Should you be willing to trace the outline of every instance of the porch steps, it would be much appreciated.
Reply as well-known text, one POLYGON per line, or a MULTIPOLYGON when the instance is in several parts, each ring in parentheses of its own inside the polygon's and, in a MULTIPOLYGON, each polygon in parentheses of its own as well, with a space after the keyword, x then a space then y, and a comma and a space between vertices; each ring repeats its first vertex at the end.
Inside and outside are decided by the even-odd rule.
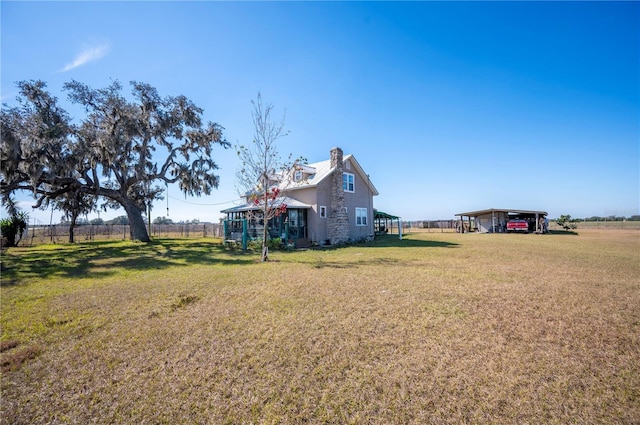
POLYGON ((297 249, 301 249, 308 248, 312 246, 312 244, 308 239, 304 238, 299 238, 294 241, 296 250, 297 249))

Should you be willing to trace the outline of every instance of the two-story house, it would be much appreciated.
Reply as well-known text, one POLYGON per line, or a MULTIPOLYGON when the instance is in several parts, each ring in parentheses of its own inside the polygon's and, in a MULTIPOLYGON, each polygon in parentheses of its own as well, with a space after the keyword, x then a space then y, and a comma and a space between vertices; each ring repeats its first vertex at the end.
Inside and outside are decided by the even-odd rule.
MULTIPOLYGON (((286 212, 268 223, 270 236, 275 237, 284 237, 288 240, 293 240, 298 247, 309 243, 326 244, 333 244, 372 239, 374 235, 374 223, 373 196, 378 195, 378 191, 353 155, 343 155, 341 148, 333 148, 330 152, 330 159, 320 162, 296 166, 290 173, 278 183, 283 196, 281 202, 286 204, 286 212)), ((238 224, 258 209, 253 203, 248 202, 243 205, 224 210, 228 224, 228 229, 239 229, 238 224)), ((262 224, 259 220, 252 220, 247 224, 249 237, 260 237, 262 224)))

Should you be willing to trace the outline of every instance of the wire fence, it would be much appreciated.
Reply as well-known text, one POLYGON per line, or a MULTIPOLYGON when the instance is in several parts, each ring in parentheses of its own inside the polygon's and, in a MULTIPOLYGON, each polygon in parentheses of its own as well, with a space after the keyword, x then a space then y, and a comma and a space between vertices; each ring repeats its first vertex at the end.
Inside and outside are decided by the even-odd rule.
MULTIPOLYGON (((152 224, 149 232, 150 238, 224 238, 223 224, 203 223, 181 223, 179 224, 152 224)), ((56 225, 29 225, 18 246, 30 246, 51 243, 69 243, 69 225, 58 224, 56 225)), ((104 225, 84 225, 76 226, 74 230, 74 238, 76 242, 99 240, 130 240, 130 230, 129 225, 104 225)), ((422 220, 418 221, 406 221, 402 223, 404 233, 417 232, 440 233, 456 232, 460 220, 422 220)), ((617 229, 640 230, 640 221, 575 221, 576 230, 585 229, 617 229)), ((388 233, 399 234, 398 224, 394 222, 388 227, 388 233)), ((549 227, 552 231, 563 229, 552 220, 549 227)))
MULTIPOLYGON (((221 224, 203 223, 185 223, 183 224, 152 224, 149 232, 150 238, 199 238, 204 237, 223 238, 223 228, 221 224)), ((30 246, 51 243, 69 243, 70 229, 69 225, 56 224, 58 225, 29 226, 20 241, 19 246, 30 246)), ((75 242, 99 240, 130 240, 130 225, 115 225, 82 225, 74 227, 74 238, 75 242)))
MULTIPOLYGON (((591 221, 576 220, 571 224, 575 224, 577 230, 584 229, 619 229, 636 230, 640 230, 640 221, 623 220, 591 221)), ((559 230, 563 228, 554 221, 550 221, 550 230, 559 230)))
MULTIPOLYGON (((417 232, 440 233, 456 232, 459 220, 419 220, 415 221, 402 221, 402 229, 403 233, 417 232)), ((393 234, 397 234, 399 232, 397 222, 391 221, 388 231, 393 234)))

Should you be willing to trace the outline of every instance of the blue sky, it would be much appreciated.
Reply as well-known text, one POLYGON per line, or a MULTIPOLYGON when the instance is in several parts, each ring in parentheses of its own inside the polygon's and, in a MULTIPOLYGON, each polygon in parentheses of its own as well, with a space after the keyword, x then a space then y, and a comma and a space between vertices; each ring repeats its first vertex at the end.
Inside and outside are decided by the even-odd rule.
MULTIPOLYGON (((1 2, 1 101, 12 104, 17 93, 15 81, 41 78, 66 105, 62 84, 74 79, 100 89, 114 80, 146 82, 156 87, 161 95, 185 95, 205 110, 204 118, 222 124, 229 143, 250 143, 252 135, 251 102, 259 91, 278 113, 286 113, 286 128, 291 132, 279 145, 281 156, 304 156, 311 162, 325 160, 334 145, 355 156, 381 193, 373 200, 376 208, 411 220, 453 218, 455 213, 486 208, 543 209, 553 218, 565 213, 577 217, 639 214, 640 197, 640 3, 636 2, 471 2, 269 2, 265 3, 195 2, 1 2)), ((216 150, 221 179, 220 188, 210 196, 186 199, 176 188, 169 188, 169 217, 175 220, 217 221, 221 211, 238 199, 234 179, 240 165, 234 150, 216 150)), ((31 216, 47 224, 52 212, 34 210, 24 203, 31 216)), ((167 216, 166 200, 157 202, 151 216, 167 216)), ((100 213, 105 220, 124 214, 121 210, 100 213)))

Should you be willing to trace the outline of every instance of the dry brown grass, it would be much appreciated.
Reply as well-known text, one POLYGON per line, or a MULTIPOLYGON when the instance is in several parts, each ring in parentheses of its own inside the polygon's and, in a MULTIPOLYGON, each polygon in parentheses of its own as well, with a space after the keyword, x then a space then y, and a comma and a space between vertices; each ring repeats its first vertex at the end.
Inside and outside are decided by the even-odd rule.
MULTIPOLYGON (((2 279, 2 339, 20 342, 2 354, 33 345, 47 348, 16 366, 2 370, 2 423, 525 423, 640 423, 640 232, 580 231, 579 235, 504 235, 415 233, 400 243, 390 237, 369 245, 330 250, 272 254, 273 263, 255 263, 252 256, 225 251, 206 241, 162 242, 150 247, 119 243, 130 257, 125 261, 95 254, 79 275, 52 271, 41 278, 23 263, 36 260, 29 249, 10 251, 5 261, 14 274, 2 279)), ((62 266, 72 261, 73 247, 58 260, 62 266)))

